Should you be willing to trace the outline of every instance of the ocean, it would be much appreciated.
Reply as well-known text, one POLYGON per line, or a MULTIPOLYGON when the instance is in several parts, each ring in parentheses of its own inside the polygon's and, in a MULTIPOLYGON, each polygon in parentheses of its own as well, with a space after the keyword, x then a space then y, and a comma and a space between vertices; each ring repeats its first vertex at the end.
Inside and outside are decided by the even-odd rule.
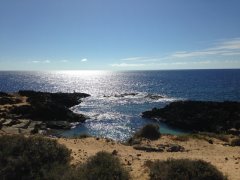
MULTIPOLYGON (((149 110, 155 107, 163 107, 171 102, 179 100, 193 100, 216 101, 240 101, 240 69, 233 69, 231 70, 173 70, 151 71, 123 71, 119 72, 103 71, 54 71, 38 72, 16 71, 0 71, 0 91, 11 92, 15 92, 19 90, 31 90, 51 92, 82 92, 90 94, 90 97, 83 99, 82 103, 72 108, 73 112, 84 114, 90 118, 84 124, 78 124, 72 129, 62 133, 63 136, 73 136, 81 134, 87 134, 106 137, 122 141, 130 137, 136 130, 149 123, 154 121, 142 118, 140 114, 144 111, 149 110)), ((166 125, 160 122, 160 131, 163 133, 176 134, 187 133, 166 125)))

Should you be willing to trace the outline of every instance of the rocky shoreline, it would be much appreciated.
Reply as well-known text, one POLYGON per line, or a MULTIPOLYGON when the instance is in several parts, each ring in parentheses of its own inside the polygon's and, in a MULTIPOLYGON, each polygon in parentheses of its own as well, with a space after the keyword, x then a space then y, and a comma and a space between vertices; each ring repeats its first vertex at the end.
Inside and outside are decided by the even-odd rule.
POLYGON ((16 93, 8 93, 0 92, 0 131, 7 133, 14 134, 22 134, 41 133, 45 133, 52 130, 63 130, 71 128, 71 123, 83 122, 88 118, 83 115, 72 112, 69 108, 73 106, 77 105, 81 103, 81 99, 90 96, 90 95, 83 93, 50 93, 46 92, 24 91, 20 91, 16 93))
POLYGON ((238 135, 240 134, 240 102, 221 102, 199 101, 176 101, 178 102, 173 102, 161 109, 155 108, 149 111, 142 112, 142 117, 147 118, 154 119, 165 122, 167 124, 173 127, 182 129, 190 131, 197 131, 214 132, 218 133, 219 132, 223 132, 238 135))

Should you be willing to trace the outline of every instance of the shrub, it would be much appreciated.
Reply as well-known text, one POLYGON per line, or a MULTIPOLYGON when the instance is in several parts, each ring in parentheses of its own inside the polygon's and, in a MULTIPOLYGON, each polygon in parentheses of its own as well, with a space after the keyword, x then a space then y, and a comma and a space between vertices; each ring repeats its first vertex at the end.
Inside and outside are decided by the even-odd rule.
POLYGON ((237 139, 233 139, 231 142, 231 145, 234 146, 240 146, 240 138, 235 138, 237 139))
POLYGON ((141 140, 141 138, 144 138, 152 140, 157 140, 161 135, 159 129, 160 128, 158 124, 148 124, 143 127, 143 128, 136 132, 135 133, 129 140, 128 138, 127 144, 132 145, 136 144, 140 144, 141 140))
POLYGON ((201 135, 213 138, 226 142, 230 141, 229 140, 227 135, 222 133, 219 134, 218 132, 218 134, 209 132, 201 132, 203 133, 198 133, 201 135))
POLYGON ((105 152, 98 152, 96 155, 89 158, 86 163, 77 168, 78 179, 84 179, 93 180, 97 179, 112 180, 125 180, 129 179, 129 173, 122 167, 118 158, 109 153, 105 152))
POLYGON ((0 177, 4 179, 41 179, 45 176, 47 176, 48 172, 59 164, 68 166, 70 159, 70 151, 64 146, 59 144, 54 140, 49 139, 40 137, 31 137, 27 138, 23 136, 0 136, 0 177))
POLYGON ((143 127, 143 128, 136 132, 134 136, 148 139, 153 140, 155 140, 159 138, 161 134, 160 135, 159 127, 160 129, 159 125, 155 124, 148 124, 143 127))
POLYGON ((168 161, 159 161, 159 160, 152 163, 148 163, 148 167, 150 168, 150 179, 153 180, 159 180, 157 179, 166 180, 193 180, 191 179, 200 180, 223 180, 227 179, 225 176, 212 165, 211 164, 201 160, 195 160, 181 159, 177 160, 171 159, 166 160, 168 161))

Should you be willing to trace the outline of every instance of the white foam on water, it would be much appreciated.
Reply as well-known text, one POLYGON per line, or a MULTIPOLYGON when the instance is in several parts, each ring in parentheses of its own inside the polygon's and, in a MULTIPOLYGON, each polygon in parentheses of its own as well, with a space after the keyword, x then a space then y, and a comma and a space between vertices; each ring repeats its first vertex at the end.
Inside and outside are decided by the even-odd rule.
MULTIPOLYGON (((167 96, 156 94, 152 94, 142 92, 130 93, 92 96, 82 99, 82 103, 78 105, 71 108, 74 112, 85 115, 90 118, 82 125, 85 126, 92 135, 106 137, 117 140, 125 140, 130 137, 133 132, 135 132, 136 128, 146 121, 141 118, 139 112, 139 108, 145 107, 145 104, 149 104, 146 106, 150 108, 152 103, 152 108, 159 103, 167 103, 175 101, 180 99, 165 97, 167 96), (136 109, 130 109, 134 107, 136 109)), ((143 110, 149 110, 145 109, 143 110)))

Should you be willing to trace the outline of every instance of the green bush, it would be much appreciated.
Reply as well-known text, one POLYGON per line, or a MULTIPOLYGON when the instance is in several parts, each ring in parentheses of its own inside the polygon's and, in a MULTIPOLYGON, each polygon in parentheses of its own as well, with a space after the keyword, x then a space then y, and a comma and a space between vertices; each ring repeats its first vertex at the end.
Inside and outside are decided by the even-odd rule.
POLYGON ((234 146, 240 146, 240 138, 235 138, 237 139, 233 139, 231 142, 231 145, 234 146))
POLYGON ((159 127, 160 129, 159 125, 155 124, 148 124, 146 125, 141 129, 135 133, 135 136, 138 137, 147 138, 145 139, 155 140, 159 138, 161 134, 160 135, 159 127))
POLYGON ((178 160, 170 159, 166 161, 159 161, 159 160, 152 163, 148 163, 148 165, 150 169, 150 179, 153 180, 160 180, 158 179, 165 180, 216 180, 226 180, 227 178, 211 164, 201 160, 196 160, 180 159, 178 160))
POLYGON ((145 138, 151 140, 156 140, 160 138, 161 134, 159 129, 160 129, 159 125, 157 124, 148 124, 146 125, 141 129, 139 131, 135 132, 133 136, 129 139, 128 140, 126 144, 130 145, 139 144, 140 144, 142 138, 145 138))
POLYGON ((77 170, 78 178, 81 179, 96 180, 94 179, 105 180, 125 180, 129 179, 129 173, 122 167, 118 158, 109 153, 105 152, 99 152, 94 156, 90 157, 85 164, 81 165, 77 170))
POLYGON ((54 140, 49 139, 40 137, 29 137, 27 138, 23 136, 0 136, 0 177, 3 179, 43 179, 43 177, 47 176, 48 172, 59 164, 68 166, 70 159, 70 151, 64 146, 59 144, 54 140))

